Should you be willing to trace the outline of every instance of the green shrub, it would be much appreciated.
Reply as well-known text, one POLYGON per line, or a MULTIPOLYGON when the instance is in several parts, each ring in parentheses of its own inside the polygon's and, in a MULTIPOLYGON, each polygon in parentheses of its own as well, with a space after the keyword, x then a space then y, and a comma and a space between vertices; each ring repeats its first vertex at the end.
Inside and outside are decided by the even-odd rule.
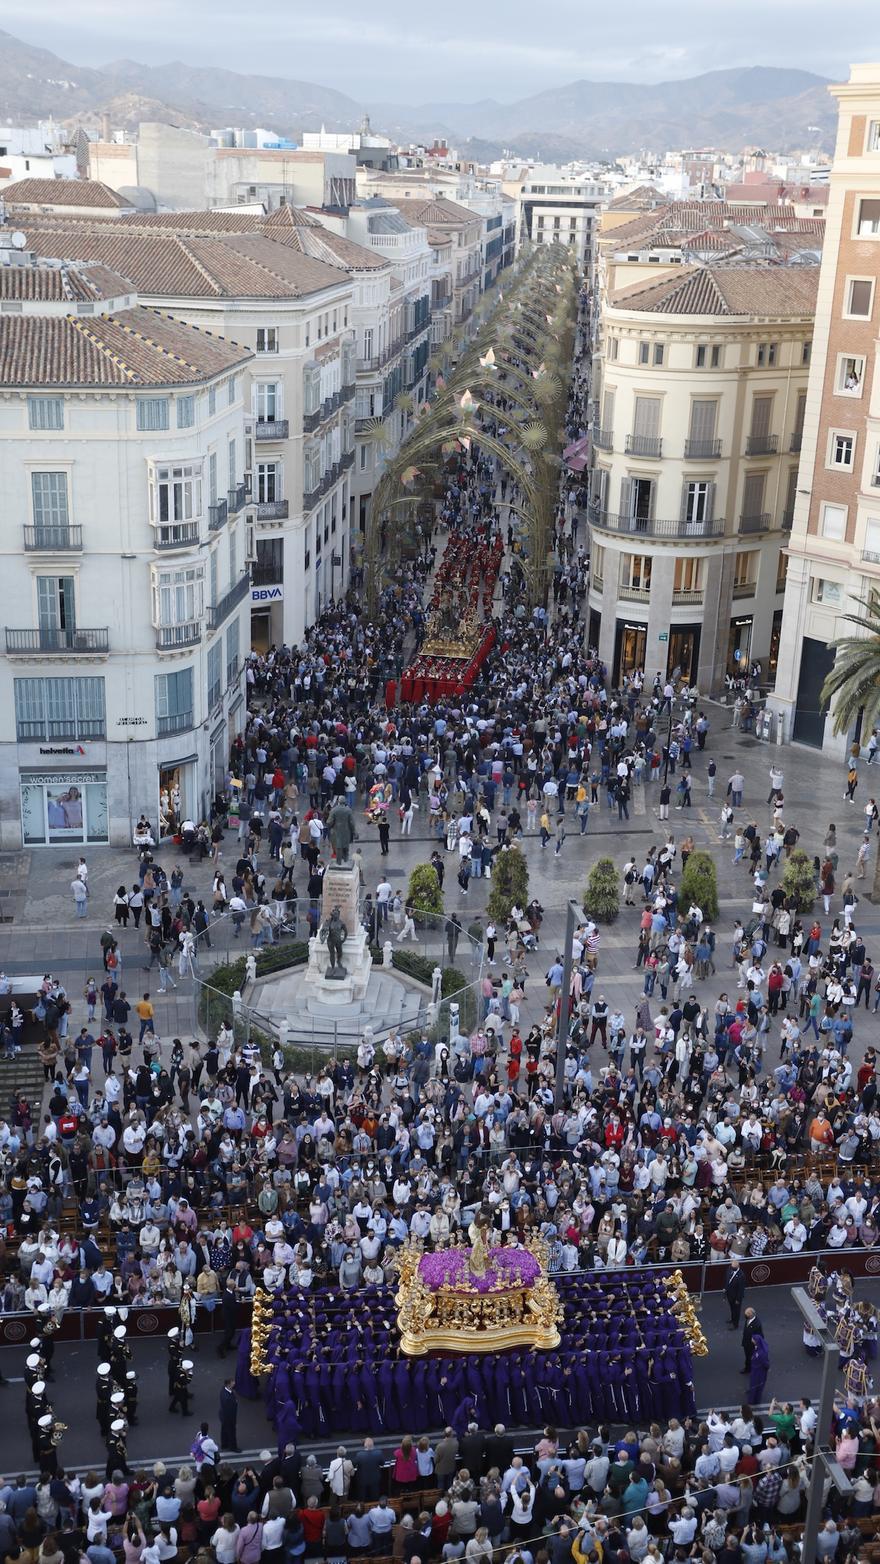
POLYGON ((443 896, 435 868, 431 863, 416 866, 410 874, 407 899, 411 903, 415 914, 440 915, 443 911, 443 896))
POLYGON ((499 852, 494 858, 492 872, 492 887, 487 904, 488 915, 497 923, 506 922, 510 915, 510 909, 515 903, 525 908, 527 904, 529 883, 528 866, 524 855, 516 845, 499 852))
POLYGON ((620 896, 617 870, 611 859, 606 857, 597 859, 590 872, 583 898, 583 906, 588 915, 598 922, 612 923, 618 917, 620 903, 620 896))
POLYGON ((705 919, 711 923, 717 920, 719 912, 716 865, 708 852, 696 851, 690 854, 682 874, 679 891, 679 908, 685 915, 690 905, 695 904, 701 908, 705 919))
POLYGON ((816 877, 813 862, 809 855, 802 849, 795 849, 786 860, 784 865, 781 884, 786 897, 794 901, 795 909, 799 914, 811 911, 816 897, 816 877))

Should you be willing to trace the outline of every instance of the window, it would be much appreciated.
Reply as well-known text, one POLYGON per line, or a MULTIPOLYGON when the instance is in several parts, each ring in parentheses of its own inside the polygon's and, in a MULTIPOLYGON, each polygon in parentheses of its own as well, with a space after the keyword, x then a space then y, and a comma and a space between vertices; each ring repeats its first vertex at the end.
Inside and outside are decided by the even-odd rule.
POLYGON ((322 464, 320 446, 314 442, 304 448, 304 469, 303 486, 304 494, 311 494, 318 489, 321 479, 322 464))
POLYGON ((865 360, 863 356, 840 354, 837 360, 837 370, 835 384, 835 394, 861 397, 865 366, 865 360))
POLYGON ((282 471, 280 463, 272 462, 259 462, 256 469, 256 500, 258 504, 272 503, 282 498, 282 471))
POLYGON ((234 406, 237 396, 237 377, 233 375, 230 378, 228 384, 228 406, 234 406))
POLYGON ((874 281, 870 278, 849 277, 846 282, 844 308, 844 317, 849 318, 869 320, 872 316, 874 288, 874 281))
POLYGON ((665 349, 665 345, 661 343, 655 343, 653 349, 653 362, 654 366, 662 366, 664 361, 665 349))
POLYGON ((801 361, 803 366, 808 366, 811 360, 812 346, 812 339, 808 339, 803 342, 802 347, 801 361))
POLYGON ((880 121, 869 122, 866 144, 866 152, 880 152, 880 121))
POLYGON ((756 353, 756 362, 758 367, 772 367, 776 365, 778 353, 778 345, 772 342, 770 343, 758 343, 756 353))
POLYGON ((683 507, 683 519, 686 524, 702 525, 712 519, 715 484, 709 481, 700 480, 687 482, 684 486, 682 499, 683 507))
POLYGON ((829 435, 827 462, 827 467, 839 470, 851 471, 853 466, 855 447, 855 435, 849 432, 832 430, 829 435))
POLYGON ((746 550, 736 552, 734 570, 734 586, 740 587, 754 585, 757 577, 758 550, 746 550))
POLYGON ((696 347, 695 356, 695 364, 697 368, 705 367, 707 362, 707 345, 701 344, 696 347))
POLYGON ((207 703, 209 711, 213 711, 222 698, 222 637, 218 637, 217 641, 209 648, 207 660, 207 703))
POLYGON ((788 555, 784 550, 780 550, 777 560, 776 594, 784 592, 787 577, 788 559, 788 555))
POLYGON ((309 365, 304 369, 303 378, 303 410, 305 417, 318 413, 322 404, 320 370, 319 365, 309 365))
POLYGON ((138 431, 145 432, 168 430, 170 426, 169 419, 169 403, 168 398, 156 397, 139 397, 136 402, 136 422, 138 431))
POLYGON ((876 562, 880 562, 880 519, 874 518, 869 518, 866 523, 865 540, 862 558, 867 557, 876 562))
POLYGON ((75 582, 73 577, 37 576, 38 621, 40 630, 53 632, 61 630, 73 631, 76 625, 75 606, 75 582))
POLYGON ((674 574, 674 592, 698 592, 702 590, 702 572, 703 562, 701 558, 684 556, 676 559, 674 574))
POLYGON ((155 675, 155 707, 157 731, 159 735, 175 733, 189 729, 193 726, 193 671, 192 666, 172 672, 155 675))
POLYGON ((720 345, 716 344, 711 347, 711 367, 715 368, 719 367, 721 360, 721 349, 720 345))
POLYGON ((68 481, 66 472, 35 472, 31 474, 34 525, 39 529, 54 528, 66 528, 69 524, 68 493, 68 481))
POLYGON ((280 388, 277 382, 259 382, 254 388, 254 402, 256 415, 258 422, 273 422, 279 417, 280 403, 280 388))
POLYGON ((151 466, 149 477, 150 519, 153 526, 162 528, 186 522, 198 521, 202 513, 202 478, 200 461, 184 464, 151 466))
POLYGON ((306 527, 305 531, 304 546, 304 568, 306 571, 310 568, 311 560, 311 523, 309 522, 306 527))
POLYGON ((216 385, 210 385, 208 392, 208 412, 209 416, 214 416, 216 412, 216 385))
POLYGON ((192 427, 195 422, 195 398, 192 394, 176 398, 176 422, 179 429, 192 427))
POLYGON ((873 467, 871 473, 869 482, 871 487, 876 488, 880 488, 880 446, 879 444, 874 453, 873 467))
POLYGON ((40 740, 78 740, 104 738, 106 733, 105 698, 104 678, 100 677, 66 678, 14 679, 16 738, 21 742, 40 740))
POLYGON ((593 586, 600 587, 603 583, 605 551, 604 547, 592 542, 590 553, 590 578, 593 586))
POLYGON ((651 585, 652 560, 650 556, 644 556, 625 554, 621 556, 621 572, 620 583, 622 588, 632 590, 649 592, 651 585))
POLYGON ((649 361, 650 347, 648 342, 642 341, 638 345, 638 360, 639 364, 646 365, 649 361))
POLYGON ((157 571, 154 576, 154 621, 158 627, 167 627, 189 623, 201 619, 203 611, 204 589, 204 570, 202 565, 157 571))
POLYGON ((236 442, 234 438, 228 441, 227 454, 228 488, 231 489, 235 488, 237 483, 237 459, 236 442))
POLYGON ((880 199, 874 198, 864 198, 859 201, 858 206, 857 234, 861 237, 880 236, 880 199))
POLYGON ((226 683, 227 687, 236 681, 239 671, 239 619, 233 619, 226 632, 226 683))
POLYGON ((841 583, 822 578, 813 578, 811 582, 811 598, 814 602, 837 609, 843 607, 844 597, 844 589, 841 583))
POLYGON ((617 337, 611 337, 609 340, 609 357, 610 361, 615 361, 618 359, 619 345, 619 341, 617 337))
POLYGON ((29 429, 34 430, 61 430, 64 426, 64 403, 62 397, 29 396, 28 401, 28 411, 29 429))
POLYGON ((825 502, 822 507, 821 518, 821 535, 830 540, 839 541, 845 539, 847 518, 847 507, 841 505, 825 502))
POLYGON ((279 334, 278 327, 258 327, 256 333, 256 353, 277 353, 279 349, 279 334))

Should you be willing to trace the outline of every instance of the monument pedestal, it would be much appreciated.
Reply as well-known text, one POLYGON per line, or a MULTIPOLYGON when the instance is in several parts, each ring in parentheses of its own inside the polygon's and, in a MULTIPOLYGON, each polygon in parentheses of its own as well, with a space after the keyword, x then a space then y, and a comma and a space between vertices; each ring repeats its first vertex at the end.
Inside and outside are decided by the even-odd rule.
POLYGON ((363 999, 368 985, 372 963, 367 931, 362 927, 359 916, 359 871, 355 865, 341 866, 332 863, 325 872, 322 896, 321 927, 337 907, 347 932, 342 954, 343 977, 330 976, 331 964, 328 947, 318 934, 309 940, 309 958, 304 981, 310 996, 327 1005, 346 1005, 363 999))

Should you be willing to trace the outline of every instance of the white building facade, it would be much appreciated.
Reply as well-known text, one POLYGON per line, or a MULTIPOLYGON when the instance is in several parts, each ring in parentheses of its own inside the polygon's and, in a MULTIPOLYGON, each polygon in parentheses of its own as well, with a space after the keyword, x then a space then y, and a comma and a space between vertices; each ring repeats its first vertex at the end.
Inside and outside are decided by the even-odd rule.
POLYGON ((0 267, 0 298, 19 307, 14 314, 0 313, 0 475, 7 524, 1 545, 8 608, 0 657, 0 774, 0 841, 4 847, 128 842, 141 811, 165 834, 187 815, 202 819, 225 778, 230 743, 244 725, 243 661, 249 647, 250 599, 244 466, 248 351, 139 304, 129 282, 103 266, 68 268, 25 261, 0 267), (211 498, 214 471, 225 489, 222 522, 211 498))

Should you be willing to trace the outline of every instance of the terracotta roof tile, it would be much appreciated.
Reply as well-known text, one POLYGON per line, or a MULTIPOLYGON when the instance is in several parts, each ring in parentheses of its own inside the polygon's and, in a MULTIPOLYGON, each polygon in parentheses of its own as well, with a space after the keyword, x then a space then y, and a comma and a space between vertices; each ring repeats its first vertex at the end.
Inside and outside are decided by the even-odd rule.
POLYGON ((113 315, 89 317, 24 315, 0 317, 0 386, 169 386, 197 384, 250 360, 251 351, 152 309, 137 307, 113 315))
POLYGON ((74 179, 52 179, 26 178, 4 187, 3 198, 7 205, 32 204, 48 204, 70 208, 91 207, 104 207, 131 208, 131 203, 108 186, 98 181, 74 179))
POLYGON ((664 314, 734 317, 762 316, 802 318, 814 315, 819 266, 790 267, 759 265, 690 267, 671 277, 636 285, 614 294, 609 301, 610 307, 664 314))

